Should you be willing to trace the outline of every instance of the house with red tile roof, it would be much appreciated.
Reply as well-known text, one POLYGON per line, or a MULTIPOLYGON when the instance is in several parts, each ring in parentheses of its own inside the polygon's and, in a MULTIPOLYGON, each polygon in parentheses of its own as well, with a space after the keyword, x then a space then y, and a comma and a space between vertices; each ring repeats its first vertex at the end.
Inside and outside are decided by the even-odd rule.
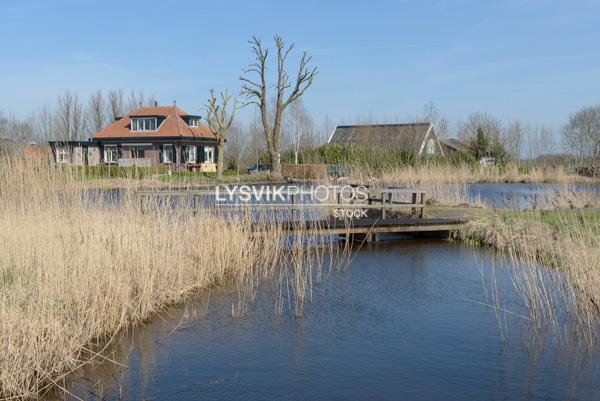
POLYGON ((175 169, 184 168, 192 168, 210 172, 215 171, 217 154, 216 139, 214 133, 201 120, 201 116, 188 114, 174 104, 173 106, 163 106, 141 107, 126 116, 117 119, 111 125, 96 133, 88 141, 50 142, 54 159, 58 163, 81 165, 96 165, 100 164, 126 166, 141 166, 145 167, 165 165, 175 169))

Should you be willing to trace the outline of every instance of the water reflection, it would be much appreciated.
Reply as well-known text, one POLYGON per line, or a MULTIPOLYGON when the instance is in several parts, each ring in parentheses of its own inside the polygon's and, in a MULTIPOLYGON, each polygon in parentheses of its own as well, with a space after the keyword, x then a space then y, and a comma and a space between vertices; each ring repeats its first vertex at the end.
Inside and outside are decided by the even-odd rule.
POLYGON ((600 369, 598 354, 576 343, 556 344, 550 330, 546 334, 533 330, 530 323, 519 315, 527 314, 515 293, 501 258, 497 260, 493 253, 445 242, 406 240, 399 243, 371 245, 360 250, 346 269, 329 271, 299 320, 293 318, 293 309, 276 314, 278 291, 276 282, 263 284, 242 318, 231 318, 231 307, 238 297, 234 288, 213 291, 187 304, 169 309, 143 326, 134 329, 113 342, 109 358, 128 365, 128 370, 109 362, 84 368, 67 388, 80 398, 173 400, 181 399, 278 400, 334 399, 355 400, 373 399, 444 400, 503 399, 545 400, 552 399, 595 399, 600 393, 600 369), (497 301, 491 301, 491 292, 483 288, 493 280, 497 301), (498 314, 496 309, 481 304, 495 305, 511 312, 498 314), (503 330, 499 329, 498 316, 502 321, 503 330))

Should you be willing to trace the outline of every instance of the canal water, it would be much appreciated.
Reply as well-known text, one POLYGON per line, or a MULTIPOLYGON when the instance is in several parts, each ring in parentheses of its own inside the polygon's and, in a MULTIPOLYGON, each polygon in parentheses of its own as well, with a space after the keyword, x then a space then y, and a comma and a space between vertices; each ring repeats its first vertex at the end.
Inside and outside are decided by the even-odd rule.
POLYGON ((510 275, 501 257, 492 252, 443 241, 406 239, 400 242, 379 243, 356 249, 350 264, 344 269, 324 269, 323 280, 316 287, 300 319, 296 319, 283 291, 283 300, 276 282, 267 282, 260 286, 255 299, 241 317, 232 318, 232 306, 239 298, 234 288, 211 291, 181 306, 169 309, 114 341, 107 356, 126 367, 107 361, 80 370, 66 386, 75 396, 59 395, 67 399, 148 400, 585 400, 600 399, 600 359, 595 350, 552 341, 552 334, 534 331, 527 319, 519 298, 513 290, 510 275), (282 313, 276 313, 281 300, 285 305, 282 313))
MULTIPOLYGON (((488 207, 504 209, 520 209, 531 208, 535 205, 548 206, 565 192, 571 192, 575 195, 583 191, 600 196, 600 184, 558 184, 530 183, 472 183, 466 184, 466 196, 472 204, 482 203, 488 207)), ((85 196, 91 207, 105 207, 109 208, 120 207, 124 194, 122 189, 94 189, 87 192, 85 196)), ((193 197, 188 197, 167 196, 152 200, 155 204, 176 208, 186 207, 191 208, 194 204, 193 197)), ((212 207, 215 203, 214 197, 197 198, 197 206, 212 207)), ((305 218, 318 218, 318 212, 314 217, 311 213, 307 213, 305 218)), ((459 185, 457 191, 461 193, 464 186, 459 185)), ((283 217, 280 212, 277 217, 283 217)), ((276 203, 286 203, 284 202, 272 202, 276 203)))
POLYGON ((575 194, 584 191, 597 194, 600 193, 600 184, 561 184, 539 183, 472 183, 474 184, 467 184, 468 197, 473 201, 480 201, 484 204, 489 207, 505 209, 520 209, 529 208, 537 204, 549 204, 558 197, 560 196, 560 192, 571 191, 575 194))

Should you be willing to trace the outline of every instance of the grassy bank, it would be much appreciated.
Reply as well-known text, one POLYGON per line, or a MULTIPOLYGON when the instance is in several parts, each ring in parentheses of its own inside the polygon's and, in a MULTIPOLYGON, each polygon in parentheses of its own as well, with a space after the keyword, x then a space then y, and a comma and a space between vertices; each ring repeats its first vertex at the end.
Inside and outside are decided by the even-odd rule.
POLYGON ((252 230, 248 221, 240 218, 227 220, 217 215, 192 216, 180 210, 150 209, 142 213, 135 198, 126 195, 119 207, 104 205, 101 200, 91 198, 85 184, 87 177, 60 169, 4 159, 0 164, 0 307, 0 397, 28 398, 36 396, 51 388, 61 387, 62 377, 82 364, 101 357, 89 350, 92 344, 107 344, 116 333, 143 321, 167 305, 180 301, 194 292, 225 284, 238 286, 240 294, 240 303, 232 306, 234 316, 241 314, 259 282, 277 273, 282 283, 291 290, 294 313, 299 314, 305 299, 310 296, 313 273, 321 260, 319 247, 310 245, 310 238, 282 241, 282 233, 275 227, 265 230, 252 230))

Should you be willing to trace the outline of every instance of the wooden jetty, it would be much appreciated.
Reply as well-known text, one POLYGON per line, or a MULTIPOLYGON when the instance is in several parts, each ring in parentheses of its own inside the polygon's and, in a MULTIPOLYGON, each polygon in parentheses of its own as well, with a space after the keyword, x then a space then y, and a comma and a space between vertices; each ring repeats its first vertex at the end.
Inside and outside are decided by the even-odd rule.
POLYGON ((218 212, 237 211, 242 213, 276 211, 289 211, 289 218, 273 222, 285 231, 327 235, 337 235, 368 242, 380 240, 382 234, 433 233, 446 233, 458 229, 468 221, 458 218, 430 218, 425 216, 424 190, 407 188, 387 187, 385 188, 368 188, 368 198, 360 201, 343 202, 340 196, 330 202, 312 203, 302 203, 300 199, 305 192, 292 193, 286 203, 267 203, 239 202, 215 204, 208 207, 202 205, 201 199, 216 198, 216 190, 167 190, 137 191, 136 195, 140 198, 140 206, 143 210, 150 199, 160 199, 166 197, 187 199, 189 208, 194 214, 201 210, 218 212), (340 217, 326 217, 315 219, 304 218, 307 211, 321 211, 325 214, 337 211, 359 211, 363 217, 356 218, 340 217))

